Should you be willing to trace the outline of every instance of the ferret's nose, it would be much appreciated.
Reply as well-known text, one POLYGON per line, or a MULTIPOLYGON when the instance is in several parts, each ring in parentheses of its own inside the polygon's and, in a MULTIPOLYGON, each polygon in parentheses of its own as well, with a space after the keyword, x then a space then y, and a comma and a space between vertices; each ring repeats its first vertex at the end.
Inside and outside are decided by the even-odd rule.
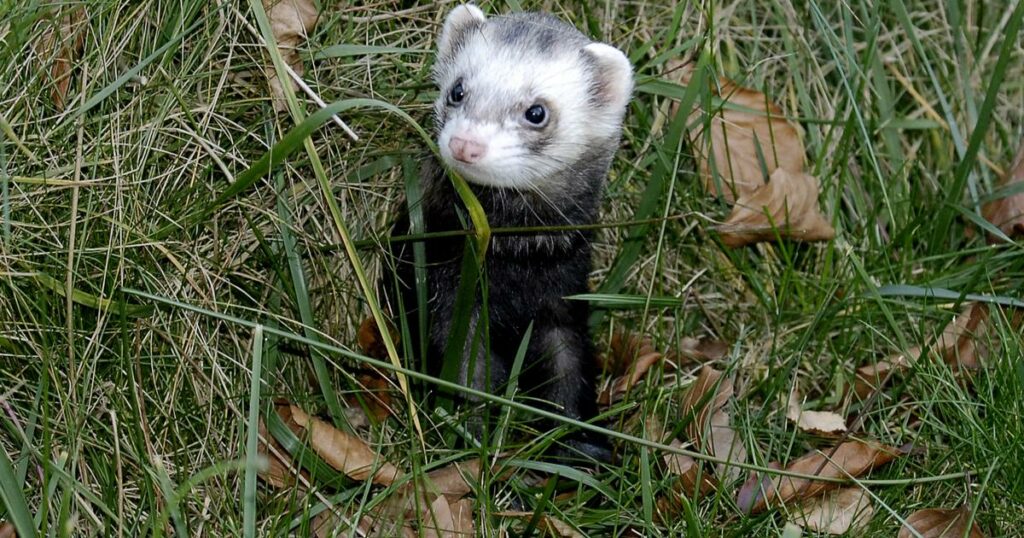
POLYGON ((449 142, 449 147, 452 153, 453 157, 459 161, 469 164, 476 163, 486 155, 487 146, 478 142, 458 137, 452 137, 449 142))

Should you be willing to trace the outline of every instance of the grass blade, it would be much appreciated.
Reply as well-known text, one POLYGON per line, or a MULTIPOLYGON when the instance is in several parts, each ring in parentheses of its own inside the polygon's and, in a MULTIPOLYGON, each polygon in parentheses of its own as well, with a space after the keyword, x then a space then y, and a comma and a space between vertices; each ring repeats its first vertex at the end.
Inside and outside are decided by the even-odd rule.
POLYGON ((243 535, 247 538, 254 538, 256 534, 256 497, 257 475, 260 465, 260 459, 258 451, 258 443, 260 404, 260 391, 262 379, 263 344, 263 326, 257 326, 253 334, 250 393, 247 426, 245 472, 243 490, 243 535))

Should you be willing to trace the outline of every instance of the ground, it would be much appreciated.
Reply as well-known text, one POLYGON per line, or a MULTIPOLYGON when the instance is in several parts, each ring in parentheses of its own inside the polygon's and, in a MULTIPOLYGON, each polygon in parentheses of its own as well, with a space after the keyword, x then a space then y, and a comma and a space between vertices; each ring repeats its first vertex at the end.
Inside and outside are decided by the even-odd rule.
MULTIPOLYGON (((305 79, 327 103, 362 97, 398 107, 410 120, 374 105, 341 110, 357 141, 329 120, 302 142, 295 114, 275 113, 267 86, 259 2, 18 3, 0 10, 0 404, 1 519, 29 521, 42 533, 132 536, 178 530, 208 536, 299 533, 326 501, 347 515, 371 506, 382 490, 360 481, 316 482, 318 495, 304 496, 246 477, 249 433, 273 400, 287 400, 325 418, 337 417, 360 389, 355 374, 365 369, 356 330, 371 311, 365 298, 382 264, 380 242, 425 145, 412 123, 430 129, 430 50, 449 3, 319 2, 320 19, 301 51, 305 79), (278 142, 295 150, 282 159, 264 156, 278 142), (264 381, 253 399, 253 375, 264 381)), ((680 2, 568 1, 482 3, 488 13, 544 8, 628 52, 639 82, 604 201, 592 283, 605 297, 593 333, 605 353, 616 330, 647 336, 658 351, 676 350, 687 337, 721 340, 729 350, 709 364, 736 379, 730 419, 757 470, 834 443, 798 429, 786 417, 786 398, 798 389, 804 410, 834 411, 846 418, 853 436, 913 450, 869 475, 875 513, 863 535, 896 535, 900 520, 919 508, 969 506, 985 536, 1020 536, 1024 520, 1024 346, 1011 312, 993 307, 984 368, 968 376, 927 355, 875 397, 862 401, 850 395, 855 369, 934 341, 971 293, 986 301, 1019 300, 1024 268, 1019 243, 988 244, 979 213, 1017 149, 1024 129, 1024 43, 1019 32, 1023 7, 1015 1, 680 2), (691 145, 672 138, 669 94, 684 88, 658 83, 669 60, 702 57, 713 72, 765 93, 802 131, 808 171, 821 182, 820 207, 837 233, 832 241, 727 248, 713 229, 729 215, 729 204, 705 193, 691 145), (953 290, 952 299, 920 296, 925 288, 953 290)), ((534 468, 517 467, 514 481, 489 475, 473 496, 477 529, 522 531, 528 520, 497 516, 501 511, 542 509, 587 535, 778 535, 789 520, 789 507, 746 516, 734 500, 738 481, 673 511, 658 503, 676 483, 656 450, 622 441, 619 463, 586 477, 539 461, 532 444, 517 454, 534 468), (561 471, 557 492, 536 483, 538 473, 561 471)), ((417 471, 479 453, 450 446, 453 417, 420 409, 420 437, 402 398, 394 391, 394 416, 357 430, 373 449, 401 468, 417 471)), ((676 369, 660 364, 608 413, 607 427, 641 437, 652 416, 671 427, 682 423, 678 405, 701 366, 690 362, 676 369)), ((514 413, 508 449, 520 447, 526 414, 514 413)), ((304 117, 318 109, 299 92, 304 117)), ((696 102, 711 105, 710 89, 701 89, 696 102)))

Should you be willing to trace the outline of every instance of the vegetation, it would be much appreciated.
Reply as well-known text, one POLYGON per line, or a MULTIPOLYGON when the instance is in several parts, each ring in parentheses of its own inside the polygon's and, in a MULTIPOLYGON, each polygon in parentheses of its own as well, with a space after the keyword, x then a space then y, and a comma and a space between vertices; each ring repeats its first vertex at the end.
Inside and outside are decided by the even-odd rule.
POLYGON ((48 535, 308 535, 311 520, 327 506, 347 518, 333 527, 340 535, 402 488, 344 476, 301 446, 275 412, 274 401, 287 401, 365 440, 375 456, 415 478, 454 462, 505 452, 514 459, 474 481, 471 497, 477 531, 569 533, 559 522, 592 536, 731 536, 794 533, 792 505, 747 515, 735 495, 750 470, 761 471, 838 442, 798 427, 787 416, 787 401, 797 392, 801 409, 839 413, 854 437, 904 449, 898 457, 857 480, 870 492, 874 513, 860 535, 893 535, 915 509, 966 507, 985 536, 1014 536, 1024 527, 1024 343, 1011 306, 1019 304, 1024 268, 1020 242, 986 242, 991 227, 981 215, 1024 134, 1024 7, 1020 1, 674 2, 484 2, 486 12, 544 8, 626 51, 636 67, 638 87, 607 191, 594 264, 595 340, 609 358, 614 333, 642 335, 659 354, 671 357, 697 340, 724 342, 724 352, 695 361, 661 361, 606 410, 602 427, 707 458, 701 447, 689 444, 684 400, 705 362, 733 380, 728 420, 747 454, 745 470, 715 475, 719 483, 702 497, 673 493, 679 479, 658 449, 619 439, 619 463, 590 473, 542 460, 540 453, 555 437, 531 431, 531 413, 488 404, 503 432, 476 449, 457 433, 472 407, 436 412, 426 396, 437 384, 413 380, 414 414, 397 386, 389 388, 391 412, 366 413, 369 362, 356 343, 383 260, 382 241, 426 150, 434 90, 429 76, 434 38, 449 4, 320 2, 317 26, 300 48, 305 80, 332 109, 324 113, 300 91, 285 113, 274 112, 265 69, 282 58, 264 39, 271 25, 260 2, 5 2, 0 9, 0 522, 48 535), (836 233, 827 243, 774 242, 729 249, 714 228, 730 214, 730 202, 708 195, 684 127, 691 108, 720 106, 709 84, 686 86, 664 73, 670 60, 700 59, 706 71, 762 92, 802 129, 808 172, 820 181, 819 206, 836 233), (926 350, 943 347, 940 333, 970 300, 989 304, 981 366, 971 376, 926 350), (307 471, 312 492, 257 479, 257 417, 307 471), (863 399, 855 397, 856 370, 917 347, 926 351, 884 388, 863 399), (355 141, 329 117, 332 111, 359 136, 355 141), (672 101, 682 101, 686 116, 672 116, 672 101), (672 433, 651 438, 654 423, 672 433))

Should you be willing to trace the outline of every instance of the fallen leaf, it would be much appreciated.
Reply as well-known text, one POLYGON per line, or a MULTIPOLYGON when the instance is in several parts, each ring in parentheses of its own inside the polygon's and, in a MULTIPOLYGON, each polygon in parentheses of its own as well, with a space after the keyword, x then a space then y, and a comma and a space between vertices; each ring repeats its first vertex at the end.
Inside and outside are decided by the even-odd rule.
MULTIPOLYGON (((1011 238, 1024 236, 1024 192, 1018 192, 989 202, 983 205, 982 210, 983 217, 996 226, 1005 234, 1011 238)), ((1011 164, 1007 172, 999 183, 999 187, 1021 186, 1024 182, 1024 144, 1022 144, 1011 164)), ((989 241, 994 242, 998 240, 995 236, 989 234, 989 241)))
MULTIPOLYGON (((718 83, 712 85, 712 93, 729 103, 710 111, 711 118, 708 122, 700 121, 708 111, 697 108, 690 114, 689 123, 700 125, 689 132, 689 138, 695 150, 699 168, 706 190, 731 202, 741 199, 757 190, 776 169, 781 168, 793 174, 802 174, 804 162, 804 149, 798 129, 784 118, 783 112, 762 93, 739 85, 726 78, 719 78, 718 83), (703 126, 710 124, 710 132, 706 133, 703 126), (717 171, 718 181, 712 171, 717 171)), ((675 61, 667 64, 667 75, 685 85, 691 81, 693 65, 675 61)), ((679 103, 673 103, 672 114, 677 112, 679 103)))
MULTIPOLYGON (((359 346, 365 353, 371 357, 379 359, 388 359, 388 353, 379 329, 373 317, 367 317, 361 324, 357 333, 357 341, 359 346)), ((393 325, 387 324, 392 341, 397 346, 399 343, 399 332, 393 325)))
POLYGON ((605 358, 604 370, 614 373, 606 389, 602 390, 598 397, 598 403, 602 405, 609 405, 634 386, 645 376, 650 367, 663 359, 663 354, 654 349, 650 339, 629 333, 617 332, 612 337, 610 352, 605 358))
MULTIPOLYGON (((538 530, 563 538, 583 538, 583 535, 577 531, 570 525, 548 514, 545 514, 541 516, 537 526, 538 530)), ((533 518, 534 513, 525 511, 504 511, 494 513, 495 516, 502 517, 514 517, 529 520, 533 518)))
POLYGON ((310 444, 314 451, 330 465, 355 480, 361 481, 371 479, 374 484, 389 485, 402 475, 401 471, 372 451, 364 440, 337 429, 323 421, 308 415, 296 406, 291 405, 291 414, 296 423, 309 431, 310 444))
POLYGON ((454 531, 455 523, 451 508, 447 500, 444 496, 438 496, 431 504, 428 512, 421 515, 423 519, 420 523, 420 528, 424 538, 438 538, 451 536, 454 531))
MULTIPOLYGON (((319 14, 312 0, 263 0, 263 5, 271 25, 271 29, 283 60, 299 75, 303 74, 304 70, 302 61, 298 52, 299 45, 303 43, 308 35, 315 27, 319 14)), ((287 110, 287 104, 280 78, 291 81, 286 74, 276 72, 271 61, 266 67, 268 80, 270 87, 275 111, 280 112, 287 110)))
POLYGON ((984 538, 984 535, 976 522, 972 523, 968 534, 968 523, 971 518, 970 508, 965 505, 958 509, 923 509, 915 512, 906 518, 906 525, 899 530, 898 538, 910 538, 914 536, 911 528, 924 538, 962 538, 966 536, 970 538, 984 538))
POLYGON ((453 531, 456 536, 476 536, 473 515, 473 502, 469 499, 460 499, 458 502, 451 503, 450 507, 455 525, 453 531))
POLYGON ((473 491, 472 484, 479 482, 482 468, 481 462, 478 458, 462 462, 455 462, 441 468, 430 471, 427 475, 428 488, 432 493, 444 496, 452 503, 473 491))
POLYGON ((346 395, 345 399, 347 404, 351 407, 365 408, 376 420, 380 421, 393 414, 391 395, 390 389, 391 385, 389 381, 377 373, 358 374, 357 382, 362 389, 360 393, 346 395))
POLYGON ((989 354, 988 340, 989 334, 989 313, 987 305, 976 302, 968 304, 960 314, 955 317, 945 328, 935 344, 937 352, 941 354, 946 363, 952 366, 957 366, 967 369, 976 369, 982 366, 982 362, 989 354))
POLYGON ((860 400, 864 400, 885 386, 894 374, 906 370, 921 354, 921 348, 916 346, 905 353, 895 355, 873 364, 863 366, 857 369, 853 390, 860 400))
POLYGON ((70 10, 55 23, 50 25, 44 32, 39 41, 38 51, 44 59, 52 58, 49 75, 53 85, 51 92, 51 98, 57 109, 63 111, 66 105, 66 99, 70 87, 72 70, 84 44, 85 33, 80 26, 86 19, 86 14, 84 8, 76 8, 70 10))
MULTIPOLYGON (((286 489, 297 486, 300 490, 304 489, 302 480, 296 481, 296 467, 291 460, 289 452, 270 434, 264 422, 261 418, 258 424, 260 439, 257 451, 266 458, 269 466, 258 475, 277 489, 286 489)), ((275 402, 275 411, 284 424, 300 439, 304 434, 304 429, 293 420, 290 404, 282 402, 275 402)), ((309 474, 304 470, 300 470, 301 476, 308 480, 309 474)))
POLYGON ((834 229, 820 212, 818 201, 818 179, 803 173, 795 173, 779 168, 774 171, 769 182, 740 197, 724 223, 715 227, 725 245, 734 248, 758 242, 773 241, 779 237, 803 241, 822 241, 832 239, 835 235, 834 229))
MULTIPOLYGON (((736 502, 737 506, 743 513, 748 514, 753 512, 754 507, 762 503, 764 498, 769 495, 774 495, 775 483, 771 475, 766 473, 751 472, 747 479, 741 486, 737 493, 736 502)), ((777 462, 768 462, 767 468, 777 470, 783 469, 781 463, 777 462)))
POLYGON ((842 416, 834 412, 806 411, 801 409, 798 395, 795 389, 790 392, 787 407, 787 418, 796 424, 800 430, 821 435, 833 435, 843 433, 847 431, 845 420, 842 416))
MULTIPOLYGON (((658 499, 659 514, 666 523, 673 520, 680 512, 682 505, 680 497, 684 496, 690 499, 695 499, 714 491, 717 487, 717 483, 712 476, 701 468, 701 464, 691 457, 683 454, 671 453, 664 453, 663 459, 668 474, 679 477, 672 487, 672 492, 658 499)), ((655 415, 649 415, 644 422, 644 432, 647 439, 660 443, 665 443, 666 431, 660 419, 655 415)), ((669 447, 680 448, 684 446, 678 439, 673 438, 668 440, 669 447)))
MULTIPOLYGON (((699 449, 720 459, 741 463, 746 461, 746 451, 741 440, 730 425, 730 414, 725 410, 734 392, 732 379, 722 379, 723 373, 704 365, 680 404, 680 411, 685 420, 690 418, 687 428, 687 435, 699 449)), ((739 468, 718 464, 715 468, 716 475, 720 477, 728 476, 732 479, 738 477, 741 472, 739 468)))
MULTIPOLYGON (((890 461, 899 455, 898 449, 874 442, 854 440, 845 442, 835 447, 819 451, 815 450, 790 463, 785 469, 790 472, 832 479, 855 478, 890 461)), ((786 476, 778 476, 773 481, 773 487, 767 489, 764 496, 751 505, 751 513, 757 513, 764 510, 770 503, 782 504, 794 499, 804 499, 838 487, 838 483, 786 476)))
POLYGON ((803 527, 814 531, 837 535, 845 534, 853 530, 855 534, 869 524, 874 512, 874 508, 869 494, 863 489, 854 487, 841 489, 825 493, 824 495, 807 499, 801 507, 794 512, 794 522, 803 527))

